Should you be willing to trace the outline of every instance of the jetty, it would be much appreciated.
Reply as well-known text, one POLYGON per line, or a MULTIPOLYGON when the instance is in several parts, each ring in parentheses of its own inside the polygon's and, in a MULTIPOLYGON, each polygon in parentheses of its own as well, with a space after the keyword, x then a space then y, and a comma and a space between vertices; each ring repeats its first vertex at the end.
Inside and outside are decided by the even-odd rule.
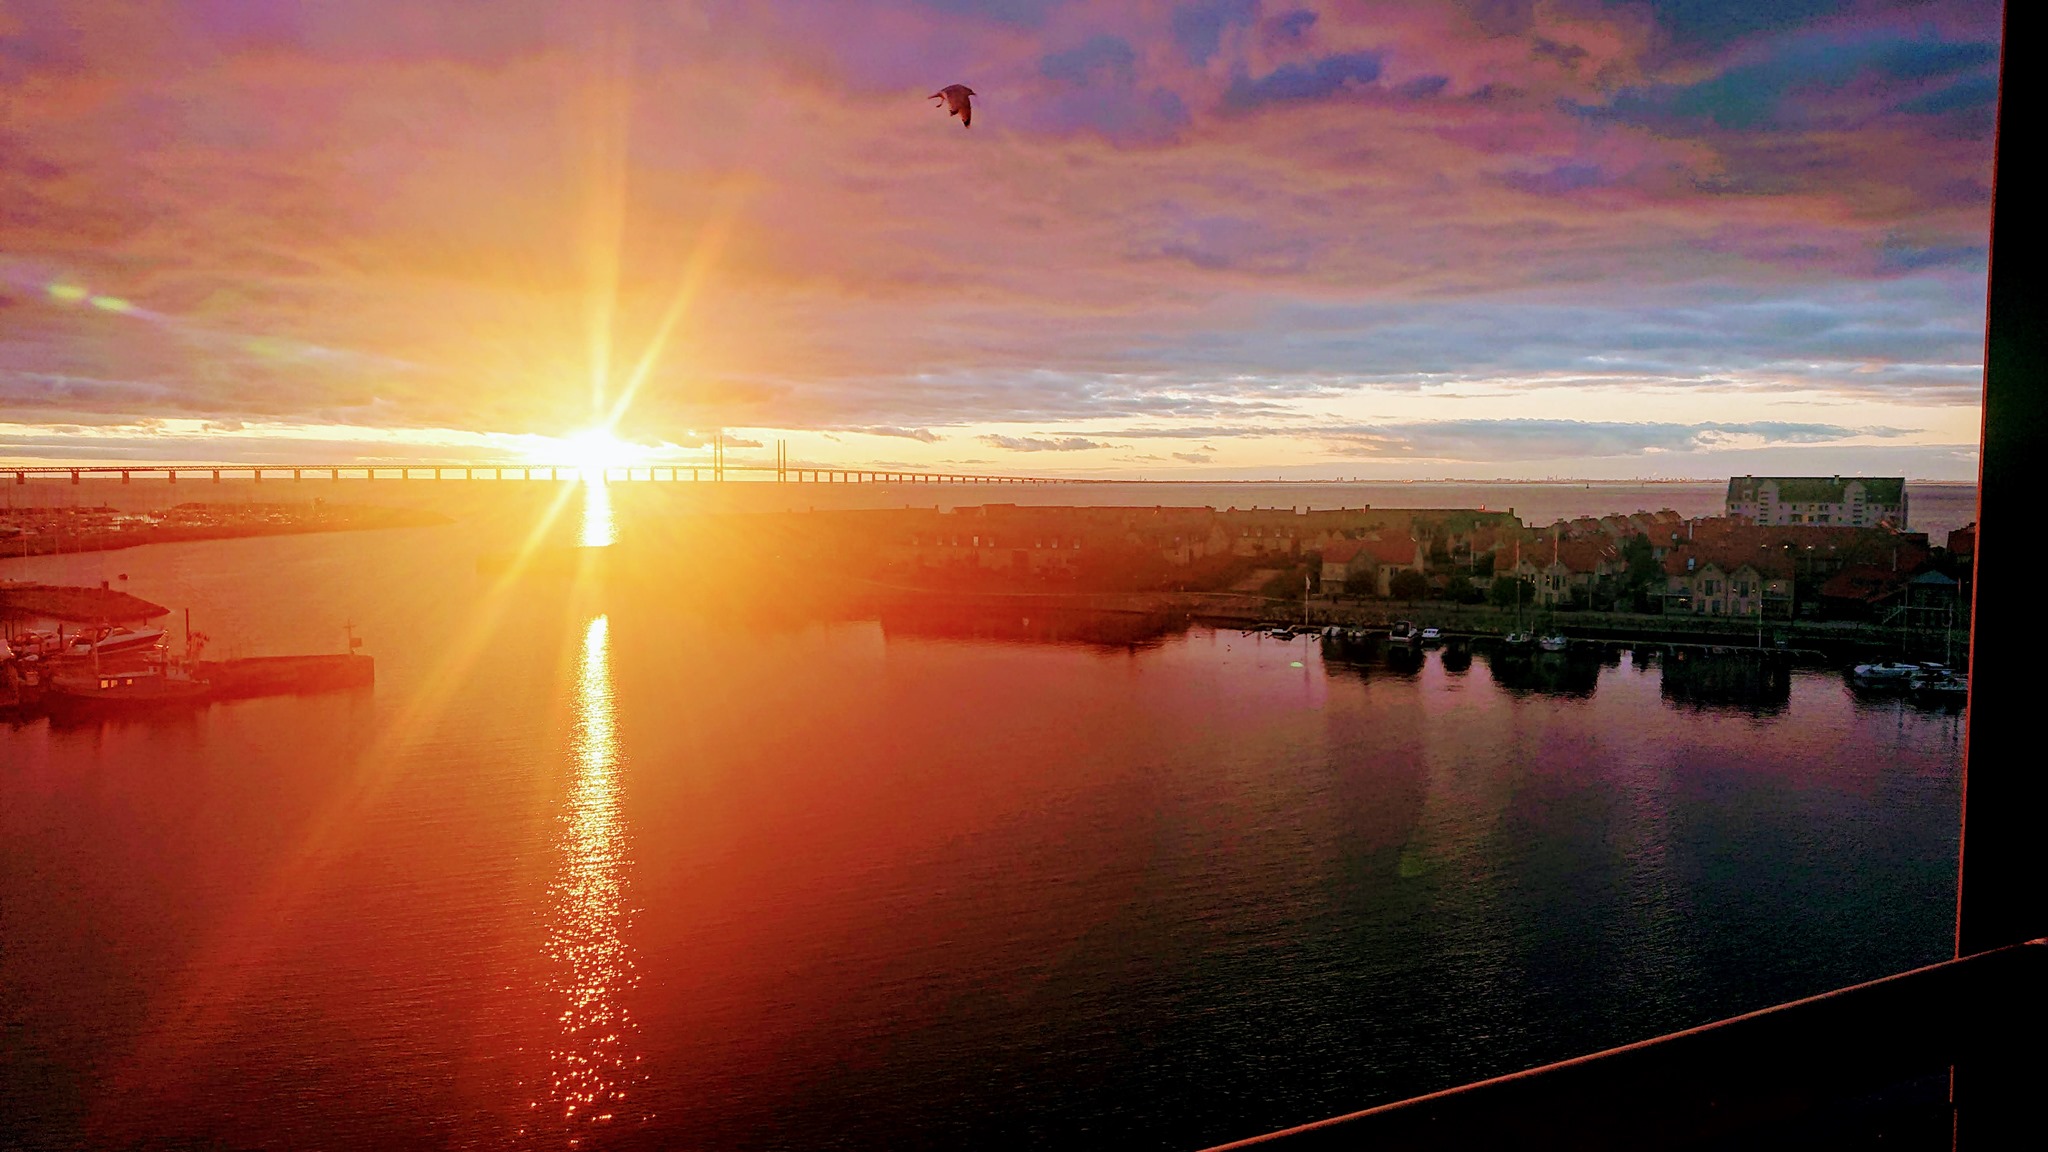
POLYGON ((305 694, 372 686, 375 674, 373 657, 352 653, 340 655, 287 655, 195 662, 191 669, 193 678, 208 685, 212 699, 242 699, 261 696, 305 694))

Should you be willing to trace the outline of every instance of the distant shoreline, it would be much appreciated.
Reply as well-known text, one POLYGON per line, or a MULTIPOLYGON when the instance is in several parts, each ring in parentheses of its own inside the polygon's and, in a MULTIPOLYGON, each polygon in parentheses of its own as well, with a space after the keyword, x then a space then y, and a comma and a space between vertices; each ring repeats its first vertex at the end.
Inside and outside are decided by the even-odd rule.
POLYGON ((431 526, 453 523, 452 518, 436 512, 406 508, 362 507, 327 507, 315 516, 295 520, 135 526, 112 530, 92 530, 72 532, 28 532, 0 538, 0 561, 52 556, 120 551, 149 545, 431 526))

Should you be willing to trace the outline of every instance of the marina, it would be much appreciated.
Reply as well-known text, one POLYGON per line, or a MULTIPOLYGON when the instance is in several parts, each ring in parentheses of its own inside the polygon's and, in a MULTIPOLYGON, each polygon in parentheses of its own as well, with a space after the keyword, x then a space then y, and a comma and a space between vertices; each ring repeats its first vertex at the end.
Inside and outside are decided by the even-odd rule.
POLYGON ((369 688, 375 684, 375 660, 360 653, 351 629, 345 653, 202 660, 205 637, 192 631, 187 612, 182 645, 174 653, 169 632, 143 622, 169 614, 167 609, 125 594, 102 589, 16 583, 0 585, 0 714, 23 720, 46 714, 54 718, 144 715, 204 706, 215 701, 369 688))

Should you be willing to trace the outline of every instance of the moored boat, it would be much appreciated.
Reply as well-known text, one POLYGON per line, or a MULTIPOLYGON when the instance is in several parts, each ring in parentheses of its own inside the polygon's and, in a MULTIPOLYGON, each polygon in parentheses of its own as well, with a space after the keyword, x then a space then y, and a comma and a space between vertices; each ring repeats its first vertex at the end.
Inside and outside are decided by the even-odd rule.
POLYGON ((1886 686, 1909 687, 1915 678, 1923 674, 1925 670, 1922 665, 1917 663, 1887 660, 1881 662, 1857 665, 1852 670, 1851 674, 1856 681, 1867 686, 1886 686))
POLYGON ((1539 647, 1546 652, 1564 652, 1568 647, 1570 641, 1562 634, 1553 634, 1540 638, 1537 642, 1539 647))
POLYGON ((1389 639, 1392 643, 1401 644, 1407 644, 1418 643, 1420 636, 1420 632, 1412 622, 1405 620, 1397 620, 1390 626, 1389 639))
POLYGON ((1922 674, 1911 679, 1909 690, 1916 699, 1930 703, 1945 704, 1960 704, 1966 701, 1968 696, 1968 681, 1966 676, 1943 667, 1923 669, 1922 674))
POLYGON ((72 638, 65 649, 66 654, 74 656, 91 656, 97 653, 102 656, 143 652, 153 648, 163 642, 166 633, 161 629, 132 630, 124 627, 88 630, 72 638))
POLYGON ((209 687, 179 669, 160 662, 110 669, 66 671, 50 677, 43 688, 42 704, 52 712, 117 713, 203 703, 209 695, 209 687))
POLYGON ((63 652, 64 642, 54 630, 25 630, 15 635, 8 641, 18 659, 31 659, 46 655, 58 655, 63 652))

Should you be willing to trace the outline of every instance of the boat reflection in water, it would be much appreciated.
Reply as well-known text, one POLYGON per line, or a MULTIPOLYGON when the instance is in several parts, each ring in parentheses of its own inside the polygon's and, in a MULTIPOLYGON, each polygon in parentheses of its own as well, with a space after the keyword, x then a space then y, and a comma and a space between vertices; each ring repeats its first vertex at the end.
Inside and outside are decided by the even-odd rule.
POLYGON ((1486 655, 1493 681, 1510 692, 1575 697, 1590 697, 1597 686, 1601 669, 1601 657, 1597 647, 1572 646, 1556 651, 1544 651, 1531 644, 1519 645, 1495 644, 1486 655))
POLYGON ((629 840, 621 811, 621 757, 611 670, 608 616, 598 615, 586 626, 576 691, 576 723, 572 745, 573 770, 558 837, 559 864, 550 892, 547 946, 550 1001, 558 1011, 559 1033, 550 1052, 550 1088, 555 1115, 575 1136, 593 1126, 645 1119, 629 1111, 629 1090, 637 1081, 636 1027, 624 997, 637 983, 633 953, 625 938, 630 916, 626 896, 629 840))
POLYGON ((1461 638, 1450 641, 1443 649, 1440 657, 1442 666, 1446 673, 1456 676, 1465 674, 1471 668, 1473 661, 1471 642, 1461 638))
POLYGON ((1791 658, 1780 653, 1735 649, 1724 650, 1676 648, 1662 655, 1660 693, 1665 700, 1695 708, 1730 708, 1744 711, 1777 713, 1786 710, 1791 698, 1791 658))

